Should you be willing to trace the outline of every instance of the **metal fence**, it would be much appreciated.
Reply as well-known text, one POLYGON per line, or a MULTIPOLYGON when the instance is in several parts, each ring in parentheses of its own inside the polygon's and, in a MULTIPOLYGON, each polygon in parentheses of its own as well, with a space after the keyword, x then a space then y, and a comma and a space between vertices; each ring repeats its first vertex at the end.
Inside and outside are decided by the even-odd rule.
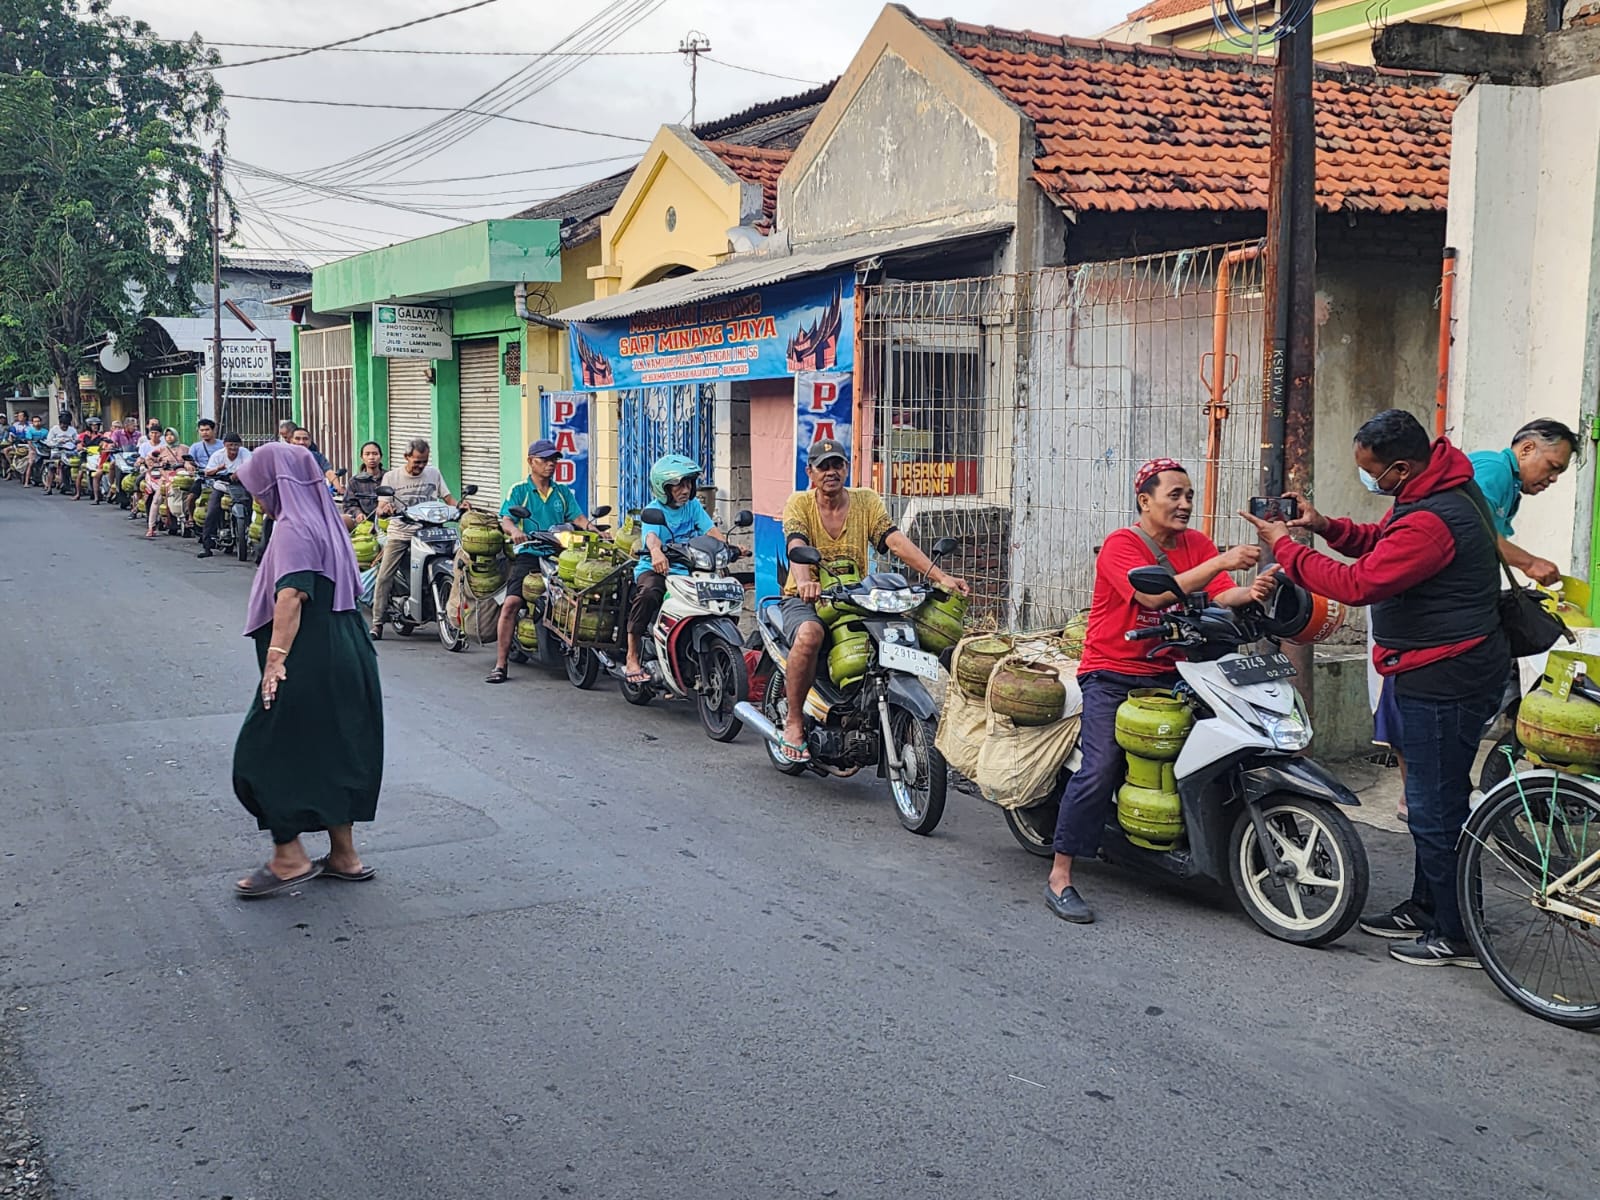
POLYGON ((353 451, 352 436, 353 384, 353 343, 351 325, 319 329, 301 329, 299 342, 300 384, 303 423, 324 455, 335 468, 359 469, 353 451))
POLYGON ((649 468, 660 457, 669 453, 680 453, 695 459, 703 469, 702 481, 708 483, 714 479, 714 423, 716 388, 713 384, 690 384, 619 391, 618 396, 620 435, 619 492, 623 512, 652 504, 649 488, 649 468))
POLYGON ((897 523, 925 549, 939 536, 957 537, 962 549, 949 567, 974 584, 975 610, 1015 629, 1058 625, 1090 600, 1095 552, 1108 532, 1135 519, 1132 474, 1146 458, 1169 455, 1188 465, 1197 490, 1195 527, 1210 527, 1218 544, 1245 539, 1249 531, 1235 515, 1253 491, 1259 461, 1263 316, 1260 260, 1255 246, 1213 246, 1178 253, 958 281, 889 282, 864 289, 860 354, 865 400, 859 437, 873 486, 885 495, 897 523))

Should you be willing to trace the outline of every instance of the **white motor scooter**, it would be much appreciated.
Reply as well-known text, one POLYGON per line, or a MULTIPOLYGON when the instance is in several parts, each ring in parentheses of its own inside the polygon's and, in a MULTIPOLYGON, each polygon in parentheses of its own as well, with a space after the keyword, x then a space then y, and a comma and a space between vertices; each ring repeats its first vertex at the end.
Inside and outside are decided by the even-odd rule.
MULTIPOLYGON (((363 614, 373 627, 390 623, 401 636, 410 637, 421 624, 437 621, 442 645, 455 652, 465 647, 464 637, 448 619, 448 606, 454 579, 454 562, 459 536, 454 525, 466 508, 430 500, 404 509, 404 520, 416 528, 410 533, 407 559, 393 581, 385 614, 372 614, 369 604, 363 603, 363 614)), ((395 495, 392 487, 378 487, 377 495, 387 498, 395 495)), ((476 484, 463 488, 463 500, 477 493, 476 484)), ((382 539, 383 543, 397 534, 393 521, 382 539)))

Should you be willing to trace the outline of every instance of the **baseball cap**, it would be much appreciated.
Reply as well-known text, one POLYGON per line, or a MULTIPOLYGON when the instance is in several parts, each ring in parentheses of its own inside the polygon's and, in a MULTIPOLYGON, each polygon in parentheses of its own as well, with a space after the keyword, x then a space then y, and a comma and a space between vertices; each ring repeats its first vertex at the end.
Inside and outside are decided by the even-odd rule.
POLYGON ((808 466, 814 468, 819 466, 822 462, 835 457, 842 459, 848 464, 849 454, 845 446, 837 440, 824 438, 812 443, 808 451, 808 466))
POLYGON ((551 439, 539 439, 530 444, 527 457, 544 459, 551 458, 560 458, 561 452, 551 439))

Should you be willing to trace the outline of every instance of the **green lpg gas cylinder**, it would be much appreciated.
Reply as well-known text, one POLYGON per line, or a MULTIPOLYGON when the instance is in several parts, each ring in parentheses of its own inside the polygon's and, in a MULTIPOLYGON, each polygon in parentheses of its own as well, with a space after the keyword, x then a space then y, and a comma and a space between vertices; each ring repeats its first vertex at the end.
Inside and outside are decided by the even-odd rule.
POLYGON ((917 632, 921 648, 931 653, 938 654, 952 647, 960 640, 968 607, 967 597, 940 589, 932 592, 912 614, 912 623, 917 632))
POLYGON ((537 653, 539 622, 524 616, 517 621, 515 628, 515 638, 519 648, 528 653, 537 653))
POLYGON ((578 564, 575 570, 573 582, 582 591, 596 586, 615 570, 615 564, 603 558, 589 558, 578 564))
POLYGON ((460 544, 469 555, 480 556, 498 556, 504 547, 504 537, 499 528, 480 520, 469 524, 464 522, 460 530, 460 544))
POLYGON ((629 509, 621 526, 613 532, 613 542, 617 549, 631 557, 638 551, 642 538, 642 532, 640 528, 640 509, 629 509))
POLYGON ((863 678, 870 660, 870 640, 864 628, 858 621, 839 621, 829 631, 828 669, 830 679, 839 687, 846 687, 863 678))
POLYGON ((522 596, 527 603, 532 604, 540 600, 546 591, 546 581, 541 571, 536 568, 525 574, 522 584, 522 596))
POLYGON ((1010 637, 1003 635, 988 635, 973 638, 964 643, 957 652, 954 663, 956 681, 962 692, 971 699, 981 701, 985 699, 990 677, 1000 661, 1012 653, 1014 642, 1010 637))
POLYGON ((577 568, 587 558, 587 544, 578 542, 562 550, 558 556, 557 562, 559 578, 568 583, 575 583, 577 568))
POLYGON ((991 711, 1009 718, 1015 725, 1029 727, 1049 725, 1061 720, 1064 713, 1066 695, 1065 688, 1056 672, 1049 667, 1013 659, 997 669, 989 683, 987 694, 991 711))
POLYGON ((1163 761, 1176 759, 1194 722, 1192 713, 1186 704, 1168 691, 1157 689, 1140 689, 1132 692, 1127 700, 1118 708, 1115 719, 1115 737, 1119 746, 1128 753, 1163 761))
POLYGON ((1590 766, 1600 764, 1600 706, 1576 694, 1561 699, 1542 685, 1524 697, 1519 707, 1516 728, 1518 738, 1527 749, 1550 763, 1571 766, 1590 766))
POLYGON ((473 594, 480 598, 491 596, 501 587, 505 580, 497 566, 482 568, 475 563, 469 567, 467 575, 468 584, 473 594))
MULTIPOLYGON (((1133 844, 1149 849, 1168 850, 1181 837, 1184 828, 1179 797, 1172 762, 1144 761, 1157 768, 1157 786, 1140 786, 1134 783, 1133 759, 1130 755, 1129 781, 1117 791, 1117 821, 1133 844)), ((1148 767, 1140 769, 1140 778, 1149 779, 1148 767)))

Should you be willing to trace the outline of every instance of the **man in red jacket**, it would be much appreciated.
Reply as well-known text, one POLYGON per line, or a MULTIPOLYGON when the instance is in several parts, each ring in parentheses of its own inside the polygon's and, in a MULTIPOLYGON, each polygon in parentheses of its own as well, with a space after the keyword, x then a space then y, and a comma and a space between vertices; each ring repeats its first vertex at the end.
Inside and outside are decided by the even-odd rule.
POLYGON ((1354 436, 1354 456, 1364 487, 1395 500, 1390 513, 1373 526, 1321 515, 1300 495, 1300 517, 1290 524, 1321 535, 1333 551, 1356 560, 1345 564, 1293 541, 1289 525, 1251 520, 1288 578, 1312 591, 1350 605, 1370 605, 1375 665, 1381 675, 1392 676, 1402 721, 1401 750, 1408 764, 1405 792, 1416 853, 1413 896, 1387 912, 1361 920, 1364 932, 1395 940, 1390 956, 1408 964, 1480 966, 1467 944, 1456 894, 1456 844, 1468 814, 1472 767, 1483 726, 1496 713, 1511 659, 1498 614, 1500 576, 1495 537, 1468 458, 1443 438, 1431 442, 1418 420, 1402 410, 1388 410, 1369 420, 1354 436))

